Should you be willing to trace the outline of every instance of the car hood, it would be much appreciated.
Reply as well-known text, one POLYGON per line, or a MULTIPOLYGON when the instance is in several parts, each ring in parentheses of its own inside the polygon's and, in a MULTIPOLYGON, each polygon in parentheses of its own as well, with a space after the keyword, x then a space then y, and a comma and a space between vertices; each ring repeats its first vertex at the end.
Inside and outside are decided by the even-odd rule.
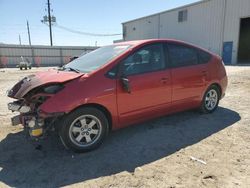
POLYGON ((75 79, 83 75, 83 73, 70 72, 66 71, 61 71, 53 69, 49 69, 51 70, 35 73, 37 74, 30 75, 26 77, 21 80, 16 84, 14 86, 11 90, 8 91, 8 95, 9 97, 19 99, 24 97, 27 93, 33 89, 43 85, 47 85, 51 84, 62 83, 75 79))

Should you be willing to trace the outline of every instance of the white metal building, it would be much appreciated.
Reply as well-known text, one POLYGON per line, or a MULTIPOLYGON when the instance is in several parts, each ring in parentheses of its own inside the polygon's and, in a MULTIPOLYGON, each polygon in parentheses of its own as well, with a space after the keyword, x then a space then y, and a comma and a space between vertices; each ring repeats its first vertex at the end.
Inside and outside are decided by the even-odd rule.
POLYGON ((158 38, 173 38, 186 41, 200 46, 221 55, 227 64, 246 63, 250 63, 250 0, 205 0, 152 15, 140 18, 123 23, 123 37, 125 41, 132 40, 158 38))

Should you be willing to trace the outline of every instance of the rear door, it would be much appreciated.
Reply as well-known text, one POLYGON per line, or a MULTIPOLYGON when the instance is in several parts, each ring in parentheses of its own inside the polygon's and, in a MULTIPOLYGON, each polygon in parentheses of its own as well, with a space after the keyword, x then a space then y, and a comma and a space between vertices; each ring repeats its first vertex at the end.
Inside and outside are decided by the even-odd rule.
POLYGON ((121 68, 121 75, 129 80, 129 84, 131 89, 131 94, 125 91, 122 84, 120 80, 118 80, 117 89, 117 101, 119 117, 121 126, 130 124, 138 121, 143 118, 147 118, 149 116, 154 116, 157 111, 162 110, 167 110, 171 103, 171 77, 170 70, 166 68, 165 56, 164 55, 163 44, 159 43, 145 46, 133 53, 122 62, 120 66, 121 68))
POLYGON ((178 43, 168 43, 167 48, 169 58, 171 65, 171 69, 173 88, 173 97, 172 95, 173 109, 175 110, 174 108, 178 109, 179 106, 182 109, 186 109, 194 107, 199 105, 202 97, 203 92, 206 86, 207 74, 208 74, 207 69, 207 64, 199 64, 199 60, 198 53, 197 49, 187 45, 178 43))

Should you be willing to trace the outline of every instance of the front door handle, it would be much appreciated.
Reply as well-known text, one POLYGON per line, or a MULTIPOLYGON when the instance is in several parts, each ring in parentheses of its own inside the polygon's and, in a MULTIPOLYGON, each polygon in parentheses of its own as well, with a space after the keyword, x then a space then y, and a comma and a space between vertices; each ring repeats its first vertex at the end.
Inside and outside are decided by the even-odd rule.
POLYGON ((162 78, 161 77, 161 82, 164 83, 165 83, 170 79, 166 77, 162 78))

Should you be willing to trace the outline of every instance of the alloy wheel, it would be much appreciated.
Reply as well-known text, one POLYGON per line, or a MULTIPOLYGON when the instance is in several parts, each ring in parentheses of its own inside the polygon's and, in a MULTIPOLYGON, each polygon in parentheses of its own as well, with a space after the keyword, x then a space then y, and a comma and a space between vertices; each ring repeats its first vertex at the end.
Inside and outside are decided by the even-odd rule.
POLYGON ((205 98, 205 105, 206 109, 212 111, 216 106, 218 102, 218 94, 216 90, 214 89, 212 89, 208 91, 205 98))
POLYGON ((71 123, 69 131, 69 137, 72 142, 77 145, 81 147, 85 147, 93 144, 97 141, 100 136, 102 129, 101 131, 102 128, 100 120, 96 117, 92 115, 84 115, 82 116, 81 116, 76 119, 71 123))

